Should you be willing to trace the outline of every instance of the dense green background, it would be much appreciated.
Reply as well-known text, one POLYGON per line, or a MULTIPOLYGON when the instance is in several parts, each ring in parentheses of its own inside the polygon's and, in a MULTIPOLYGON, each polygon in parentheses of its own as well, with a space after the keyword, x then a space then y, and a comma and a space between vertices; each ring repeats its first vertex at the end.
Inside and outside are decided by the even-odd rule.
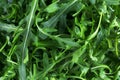
POLYGON ((0 0, 0 80, 120 80, 120 0, 0 0))

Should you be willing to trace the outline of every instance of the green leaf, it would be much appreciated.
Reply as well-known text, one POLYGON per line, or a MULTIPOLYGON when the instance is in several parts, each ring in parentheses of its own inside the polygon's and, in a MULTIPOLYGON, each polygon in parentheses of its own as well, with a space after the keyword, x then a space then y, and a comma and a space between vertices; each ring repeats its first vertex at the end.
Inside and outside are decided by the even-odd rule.
POLYGON ((47 66, 49 66, 49 58, 46 52, 44 52, 43 57, 43 66, 46 70, 47 66))
POLYGON ((46 11, 49 13, 51 13, 56 12, 59 8, 57 3, 59 2, 59 0, 53 3, 48 6, 47 7, 45 10, 46 11))
POLYGON ((119 5, 120 4, 120 0, 105 0, 108 5, 119 5))
POLYGON ((96 2, 96 0, 90 0, 91 4, 95 4, 96 2))
POLYGON ((84 54, 87 48, 87 45, 89 44, 85 43, 85 45, 84 45, 80 48, 73 52, 72 58, 72 62, 75 63, 77 63, 79 60, 80 57, 82 57, 80 56, 84 54))
MULTIPOLYGON (((30 30, 31 25, 32 27, 32 22, 36 11, 37 1, 38 0, 35 0, 33 1, 31 7, 32 5, 31 11, 29 15, 29 18, 27 24, 25 37, 24 41, 23 50, 22 54, 24 55, 25 53, 26 44, 27 42, 30 30)), ((22 57, 24 58, 24 56, 22 57)))
POLYGON ((28 49, 26 49, 26 54, 25 52, 26 56, 23 62, 25 65, 29 60, 28 49))
POLYGON ((64 45, 63 43, 65 43, 65 46, 67 46, 67 45, 72 47, 76 47, 80 45, 78 43, 73 41, 72 39, 68 38, 55 37, 54 36, 55 40, 57 40, 59 44, 64 45))
POLYGON ((24 63, 23 63, 19 65, 19 79, 22 80, 26 80, 26 68, 24 63))
POLYGON ((94 38, 97 34, 99 30, 102 18, 102 14, 103 15, 101 12, 99 21, 98 26, 95 32, 88 37, 88 41, 94 38))
POLYGON ((42 23, 44 27, 49 27, 47 28, 51 27, 55 27, 61 15, 65 14, 64 13, 69 11, 69 9, 70 9, 75 5, 77 4, 77 0, 74 0, 74 1, 67 3, 61 7, 63 8, 59 9, 61 10, 57 12, 55 16, 51 17, 48 21, 42 23))
POLYGON ((0 23, 0 29, 1 31, 5 31, 9 33, 16 31, 16 30, 21 31, 24 29, 20 28, 19 29, 17 28, 19 27, 17 27, 13 24, 9 24, 1 22, 0 23))

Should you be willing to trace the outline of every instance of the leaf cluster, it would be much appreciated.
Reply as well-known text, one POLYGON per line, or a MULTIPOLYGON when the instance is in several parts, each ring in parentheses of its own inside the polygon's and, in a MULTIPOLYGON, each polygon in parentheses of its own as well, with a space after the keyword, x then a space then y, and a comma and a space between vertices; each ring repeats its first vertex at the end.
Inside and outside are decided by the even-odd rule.
POLYGON ((0 80, 120 80, 120 65, 119 60, 120 62, 120 10, 119 12, 120 4, 120 0, 0 0, 0 80))

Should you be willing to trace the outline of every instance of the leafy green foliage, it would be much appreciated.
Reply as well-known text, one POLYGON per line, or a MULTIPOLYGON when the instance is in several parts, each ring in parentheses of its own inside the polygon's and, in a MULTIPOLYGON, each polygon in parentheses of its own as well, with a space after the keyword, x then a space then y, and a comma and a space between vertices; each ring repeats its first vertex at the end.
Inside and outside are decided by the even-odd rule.
POLYGON ((120 0, 21 0, 15 1, 17 0, 0 0, 0 80, 119 80, 120 78, 120 20, 120 11, 119 13, 120 5, 120 0))

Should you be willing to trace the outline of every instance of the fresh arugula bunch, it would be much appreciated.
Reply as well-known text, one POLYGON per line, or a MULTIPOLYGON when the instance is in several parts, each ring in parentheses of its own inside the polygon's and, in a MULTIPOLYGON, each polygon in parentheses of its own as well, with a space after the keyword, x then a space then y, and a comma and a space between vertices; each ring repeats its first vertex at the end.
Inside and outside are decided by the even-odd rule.
POLYGON ((0 80, 58 80, 119 80, 120 78, 120 47, 120 14, 119 10, 120 6, 120 0, 17 0, 0 0, 0 80))

